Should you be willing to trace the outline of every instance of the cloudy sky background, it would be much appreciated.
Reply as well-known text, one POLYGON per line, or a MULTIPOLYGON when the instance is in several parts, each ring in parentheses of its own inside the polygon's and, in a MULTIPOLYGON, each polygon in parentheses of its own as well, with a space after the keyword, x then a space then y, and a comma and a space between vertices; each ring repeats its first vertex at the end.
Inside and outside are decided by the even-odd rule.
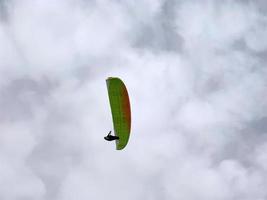
POLYGON ((267 3, 263 0, 144 0, 140 1, 100 0, 0 0, 0 200, 87 200, 122 199, 135 200, 139 199, 154 200, 262 200, 267 199, 267 61, 267 3), (105 81, 108 76, 117 76, 122 78, 128 87, 132 105, 132 138, 124 151, 115 151, 115 144, 106 142, 103 138, 112 128, 112 123, 105 81))

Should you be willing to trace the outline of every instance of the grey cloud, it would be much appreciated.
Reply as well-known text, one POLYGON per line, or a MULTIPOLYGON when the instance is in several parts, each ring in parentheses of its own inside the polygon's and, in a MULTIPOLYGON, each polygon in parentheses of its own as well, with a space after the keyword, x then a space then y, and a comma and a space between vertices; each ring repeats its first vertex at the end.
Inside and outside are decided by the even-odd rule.
POLYGON ((267 105, 265 101, 267 89, 266 76, 266 44, 264 36, 266 31, 265 1, 218 1, 214 0, 196 1, 171 1, 151 0, 139 1, 37 1, 27 0, 25 1, 0 1, 1 20, 0 35, 0 94, 0 184, 7 186, 0 189, 0 198, 4 200, 31 199, 39 200, 108 199, 196 199, 211 200, 230 199, 266 199, 266 129, 267 105), (114 144, 105 142, 102 137, 112 128, 111 117, 105 82, 107 76, 118 76, 124 80, 128 88, 131 99, 132 111, 132 134, 128 145, 124 151, 115 151, 114 144))
POLYGON ((183 39, 175 30, 176 27, 175 22, 175 13, 176 5, 175 1, 165 1, 162 6, 160 10, 156 15, 151 17, 153 18, 148 23, 142 22, 138 23, 136 27, 134 27, 136 36, 135 35, 134 45, 139 48, 147 48, 152 51, 181 51, 183 43, 183 39))

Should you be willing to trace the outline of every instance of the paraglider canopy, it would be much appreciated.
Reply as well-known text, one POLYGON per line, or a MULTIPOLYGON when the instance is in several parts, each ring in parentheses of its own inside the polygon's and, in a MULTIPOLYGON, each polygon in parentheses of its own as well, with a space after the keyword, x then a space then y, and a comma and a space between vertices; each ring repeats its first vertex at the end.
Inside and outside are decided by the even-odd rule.
POLYGON ((130 105, 129 96, 126 87, 123 82, 119 78, 115 77, 109 77, 106 81, 108 92, 109 99, 111 110, 115 135, 119 137, 119 138, 116 142, 116 149, 119 150, 124 149, 127 144, 129 139, 131 127, 131 116, 130 105))

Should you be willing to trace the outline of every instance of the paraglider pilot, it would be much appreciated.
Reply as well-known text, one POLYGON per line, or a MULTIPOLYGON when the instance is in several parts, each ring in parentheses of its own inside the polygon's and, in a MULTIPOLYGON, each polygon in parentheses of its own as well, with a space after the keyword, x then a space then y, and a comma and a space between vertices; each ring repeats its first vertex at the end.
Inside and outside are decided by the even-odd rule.
POLYGON ((111 131, 110 131, 107 136, 104 137, 105 140, 109 141, 118 140, 119 138, 120 137, 111 135, 111 131))

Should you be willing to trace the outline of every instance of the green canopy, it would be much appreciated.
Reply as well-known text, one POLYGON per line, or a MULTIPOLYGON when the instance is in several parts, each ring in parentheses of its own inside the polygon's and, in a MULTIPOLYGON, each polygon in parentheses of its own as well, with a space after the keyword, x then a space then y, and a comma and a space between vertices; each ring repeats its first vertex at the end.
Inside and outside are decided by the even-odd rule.
POLYGON ((126 88, 124 84, 119 78, 114 77, 110 77, 106 80, 111 110, 115 135, 119 137, 119 140, 116 140, 116 149, 119 150, 123 149, 127 144, 129 139, 131 127, 131 118, 130 103, 128 93, 126 88))

